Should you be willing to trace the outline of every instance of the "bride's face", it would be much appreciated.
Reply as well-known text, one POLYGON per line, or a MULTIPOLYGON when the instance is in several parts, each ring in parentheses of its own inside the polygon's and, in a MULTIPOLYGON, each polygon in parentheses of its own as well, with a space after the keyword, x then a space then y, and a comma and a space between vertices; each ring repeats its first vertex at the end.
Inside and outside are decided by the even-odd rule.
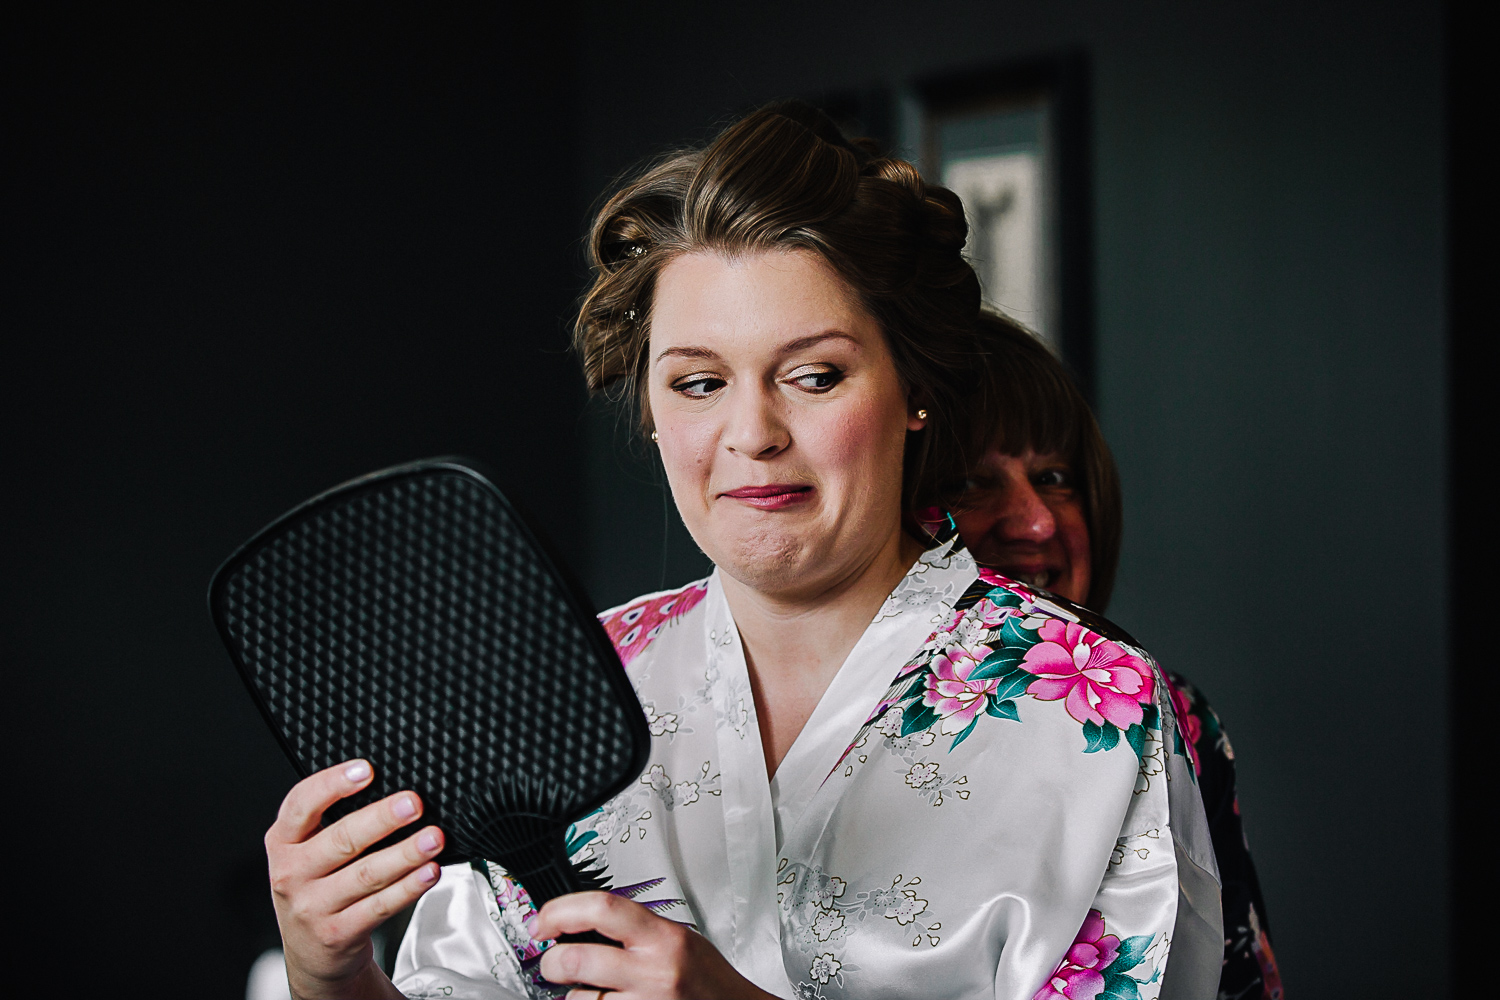
POLYGON ((899 537, 903 452, 907 431, 920 429, 878 323, 820 256, 804 252, 762 252, 734 257, 705 252, 682 255, 666 265, 657 281, 649 348, 649 401, 664 464, 678 509, 696 542, 723 571, 756 590, 790 599, 814 596, 856 574, 899 537))

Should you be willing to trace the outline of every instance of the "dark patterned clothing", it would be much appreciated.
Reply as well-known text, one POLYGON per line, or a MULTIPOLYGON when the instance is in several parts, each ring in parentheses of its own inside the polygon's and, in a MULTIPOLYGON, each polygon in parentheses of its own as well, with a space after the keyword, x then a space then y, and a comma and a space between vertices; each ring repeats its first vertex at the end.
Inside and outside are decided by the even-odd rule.
POLYGON ((1271 944, 1269 922, 1243 828, 1236 794, 1234 752, 1220 720, 1200 691, 1178 673, 1167 674, 1175 707, 1186 728, 1222 882, 1222 900, 1225 941, 1224 963, 1218 994, 1219 1000, 1281 1000, 1284 992, 1271 944))

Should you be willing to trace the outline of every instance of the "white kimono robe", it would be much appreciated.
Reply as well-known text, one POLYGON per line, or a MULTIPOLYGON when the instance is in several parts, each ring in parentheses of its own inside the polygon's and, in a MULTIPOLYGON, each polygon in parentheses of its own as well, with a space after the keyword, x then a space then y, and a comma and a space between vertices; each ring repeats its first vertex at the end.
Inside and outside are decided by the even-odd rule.
MULTIPOLYGON (((601 616, 645 708, 653 739, 650 763, 639 781, 569 831, 572 857, 602 860, 614 889, 704 934, 744 976, 784 998, 1154 998, 1162 994, 1169 953, 1175 962, 1168 995, 1213 997, 1222 952, 1217 877, 1202 811, 1161 672, 1146 653, 1080 623, 1077 611, 978 566, 952 541, 925 553, 893 591, 828 688, 772 780, 767 777, 743 648, 718 578, 638 599, 601 616)), ((419 904, 398 955, 395 982, 409 997, 508 998, 547 995, 536 970, 541 950, 521 928, 531 902, 497 865, 450 866, 419 904)))

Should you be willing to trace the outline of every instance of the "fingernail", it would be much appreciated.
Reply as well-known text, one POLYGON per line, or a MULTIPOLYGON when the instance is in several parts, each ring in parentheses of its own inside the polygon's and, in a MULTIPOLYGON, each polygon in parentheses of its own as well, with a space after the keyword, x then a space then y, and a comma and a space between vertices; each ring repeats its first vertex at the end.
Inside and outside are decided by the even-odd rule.
POLYGON ((411 796, 403 796, 395 800, 392 806, 393 811, 396 816, 403 819, 410 818, 416 814, 417 808, 415 799, 411 796))
POLYGON ((427 831, 420 835, 418 839, 418 849, 424 853, 431 853, 437 850, 439 846, 439 839, 436 833, 431 831, 427 831))
POLYGON ((531 936, 535 939, 534 927, 538 918, 538 914, 534 912, 522 919, 523 929, 531 936))
POLYGON ((368 777, 370 773, 370 768, 368 763, 364 761, 356 761, 345 768, 344 773, 346 780, 352 783, 357 783, 362 781, 368 777))
POLYGON ((420 881, 430 884, 438 879, 439 873, 438 866, 429 863, 419 870, 418 875, 420 881))

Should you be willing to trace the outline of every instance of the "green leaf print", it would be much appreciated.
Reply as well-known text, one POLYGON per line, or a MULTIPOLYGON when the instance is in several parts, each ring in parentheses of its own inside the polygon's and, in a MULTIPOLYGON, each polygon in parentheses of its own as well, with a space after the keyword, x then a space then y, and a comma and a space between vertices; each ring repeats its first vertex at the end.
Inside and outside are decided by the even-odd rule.
POLYGON ((1033 674, 1018 668, 1009 675, 1002 679, 990 697, 998 701, 1018 697, 1026 692, 1027 687, 1035 678, 1033 674))
POLYGON ((1039 636, 1037 631, 1020 627, 1017 618, 1013 616, 1006 619, 1001 628, 1001 638, 1005 647, 1020 647, 1022 655, 1032 646, 1036 645, 1039 640, 1039 636))
POLYGON ((968 677, 972 680, 981 680, 1004 675, 1016 670, 1024 657, 1026 650, 1015 647, 1004 647, 990 653, 968 677))
MULTIPOLYGON (((569 826, 565 836, 565 850, 569 857, 575 854, 584 846, 598 837, 598 833, 591 829, 578 834, 576 824, 569 826)), ((593 810, 598 813, 601 810, 593 810)))
POLYGON ((938 720, 938 714, 929 706, 925 705, 920 698, 907 705, 903 713, 903 721, 900 735, 905 736, 928 729, 938 720))
POLYGON ((1114 748, 1119 743, 1120 731, 1112 724, 1107 722, 1100 726, 1088 720, 1083 726, 1083 730, 1086 740, 1085 753, 1091 753, 1103 750, 1106 751, 1114 748))
POLYGON ((986 713, 997 718, 1008 719, 1020 722, 1015 701, 1005 700, 1000 702, 991 701, 986 708, 986 713))
POLYGON ((1122 974, 1141 964, 1153 939, 1150 933, 1126 938, 1121 942, 1119 951, 1114 961, 1101 972, 1106 977, 1117 974, 1122 974))
POLYGON ((1125 975, 1107 976, 1104 989, 1097 997, 1097 1000, 1140 1000, 1140 995, 1137 980, 1125 975))
POLYGON ((969 736, 975 728, 979 720, 980 716, 976 714, 969 724, 955 737, 949 748, 949 752, 956 748, 959 744, 969 736))
POLYGON ((993 588, 985 596, 994 606, 1004 608, 1020 608, 1024 602, 1019 596, 1007 590, 1000 588, 993 588))

